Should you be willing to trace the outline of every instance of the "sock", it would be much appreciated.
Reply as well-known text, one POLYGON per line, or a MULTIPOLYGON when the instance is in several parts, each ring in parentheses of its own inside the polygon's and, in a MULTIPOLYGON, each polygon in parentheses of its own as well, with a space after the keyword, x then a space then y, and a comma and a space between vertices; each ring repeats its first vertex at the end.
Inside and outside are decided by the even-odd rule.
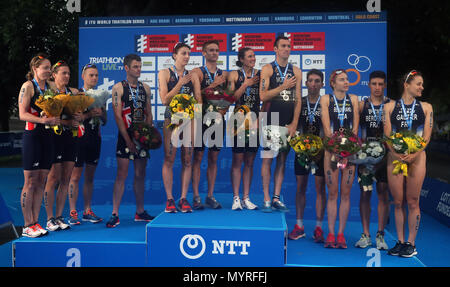
POLYGON ((303 219, 297 219, 297 224, 299 227, 303 227, 303 219))

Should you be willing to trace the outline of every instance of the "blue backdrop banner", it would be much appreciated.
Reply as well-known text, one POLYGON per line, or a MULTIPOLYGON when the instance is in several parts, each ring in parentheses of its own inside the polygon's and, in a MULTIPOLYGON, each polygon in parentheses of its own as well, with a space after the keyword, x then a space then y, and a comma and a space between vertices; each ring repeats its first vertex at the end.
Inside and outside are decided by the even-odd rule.
MULTIPOLYGON (((130 53, 136 53, 142 57, 142 72, 140 80, 150 85, 152 110, 156 126, 161 129, 163 121, 164 107, 159 96, 157 75, 159 70, 173 66, 171 55, 174 45, 178 42, 185 42, 192 47, 188 70, 205 65, 200 49, 205 41, 216 39, 220 42, 220 54, 217 66, 224 70, 236 70, 237 50, 243 47, 251 47, 256 52, 256 69, 274 60, 273 44, 277 36, 281 34, 290 38, 292 48, 290 62, 302 70, 304 79, 308 70, 315 68, 324 72, 326 85, 321 93, 329 93, 328 79, 333 69, 342 68, 347 70, 351 87, 349 92, 361 96, 369 95, 368 81, 370 72, 377 70, 386 71, 387 46, 386 41, 386 12, 377 13, 359 12, 336 13, 279 14, 168 16, 96 18, 80 18, 79 41, 79 74, 83 65, 90 63, 96 64, 99 69, 99 88, 111 91, 112 86, 127 77, 123 65, 124 56, 130 53)), ((112 201, 112 190, 116 172, 115 150, 118 132, 112 111, 111 100, 107 104, 108 114, 108 122, 102 129, 102 153, 95 179, 94 204, 102 204, 112 201)), ((146 203, 163 203, 165 198, 161 172, 163 157, 163 149, 152 151, 147 170, 146 185, 146 203)), ((232 160, 231 148, 224 148, 219 155, 216 191, 231 193, 230 172, 232 160)), ((291 151, 286 167, 286 174, 282 192, 288 198, 294 198, 296 187, 294 172, 294 155, 291 151)), ((251 192, 262 193, 260 171, 261 161, 259 153, 254 165, 254 174, 251 192)), ((130 167, 123 202, 134 202, 132 187, 133 168, 130 167)), ((178 156, 174 166, 174 196, 179 195, 181 162, 178 156)), ((200 192, 205 193, 207 189, 206 173, 207 161, 205 155, 202 170, 200 192)), ((301 95, 306 96, 307 90, 303 79, 301 95)), ((358 206, 357 200, 351 206, 358 206)), ((315 206, 311 200, 308 205, 315 206)))

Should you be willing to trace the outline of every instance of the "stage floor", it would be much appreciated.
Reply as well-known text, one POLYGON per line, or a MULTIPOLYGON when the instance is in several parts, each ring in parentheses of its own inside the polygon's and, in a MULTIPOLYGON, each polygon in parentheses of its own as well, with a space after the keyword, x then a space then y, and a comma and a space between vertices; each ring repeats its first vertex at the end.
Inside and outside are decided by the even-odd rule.
MULTIPOLYGON (((307 237, 295 241, 287 240, 286 261, 284 266, 291 267, 301 266, 306 267, 332 266, 341 267, 361 267, 370 266, 393 267, 450 267, 450 245, 450 232, 448 228, 430 216, 423 213, 419 232, 416 243, 419 254, 412 258, 401 258, 387 255, 385 250, 378 252, 369 248, 363 249, 355 248, 354 244, 359 238, 362 231, 361 223, 356 221, 348 221, 345 233, 348 249, 325 249, 322 244, 313 243, 312 236, 315 220, 304 220, 307 237)), ((112 206, 107 204, 92 207, 98 216, 103 217, 104 221, 97 224, 83 223, 67 231, 54 232, 47 236, 35 239, 23 238, 18 239, 16 243, 27 243, 64 244, 73 242, 89 244, 120 244, 124 246, 140 246, 132 252, 146 252, 147 240, 146 236, 148 224, 144 222, 134 222, 135 206, 128 204, 122 205, 120 211, 120 225, 115 228, 106 228, 105 224, 111 214, 112 206)), ((238 230, 242 227, 246 230, 257 229, 263 227, 269 230, 287 226, 287 232, 291 231, 295 223, 295 215, 293 210, 286 214, 277 213, 276 217, 264 214, 260 211, 231 211, 232 194, 217 194, 224 208, 220 210, 207 209, 189 214, 183 214, 179 213, 171 215, 162 213, 165 205, 145 205, 146 210, 152 215, 157 217, 154 221, 154 225, 172 225, 176 227, 181 224, 185 227, 194 229, 208 226, 218 228, 228 228, 238 230), (244 225, 239 221, 246 217, 244 225), (191 222, 190 227, 186 222, 191 222)), ((1 173, 0 177, 9 179, 2 182, 3 187, 0 191, 16 224, 20 225, 23 220, 19 206, 15 206, 16 199, 20 193, 20 174, 5 171, 1 173)), ((12 251, 13 241, 0 245, 0 267, 12 267, 12 251)), ((395 230, 392 213, 390 225, 386 229, 386 241, 389 246, 395 245, 395 230)), ((370 223, 372 238, 374 245, 377 227, 376 223, 370 223)), ((322 227, 327 235, 327 223, 325 219, 322 227)), ((142 257, 134 266, 140 266, 143 261, 142 257)), ((50 251, 46 256, 53 256, 50 251)), ((45 210, 40 216, 45 216, 45 210)), ((41 225, 46 221, 41 219, 41 225)), ((131 266, 128 262, 125 266, 131 266)))

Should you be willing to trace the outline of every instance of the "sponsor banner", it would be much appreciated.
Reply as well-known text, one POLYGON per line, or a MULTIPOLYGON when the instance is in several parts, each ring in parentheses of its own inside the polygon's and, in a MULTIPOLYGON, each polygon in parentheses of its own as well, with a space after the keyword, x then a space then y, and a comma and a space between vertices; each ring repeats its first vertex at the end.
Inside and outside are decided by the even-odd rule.
POLYGON ((266 52, 273 51, 273 46, 275 39, 275 33, 234 33, 229 35, 230 47, 231 51, 237 52, 243 47, 247 47, 251 48, 255 51, 261 51, 266 52))
POLYGON ((325 32, 309 32, 311 33, 303 32, 285 32, 283 35, 289 38, 291 42, 291 51, 321 51, 325 50, 325 32))
POLYGON ((171 53, 174 47, 179 41, 179 34, 174 34, 172 35, 141 35, 135 36, 136 42, 136 52, 143 53, 171 53))
POLYGON ((426 213, 432 216, 450 228, 450 184, 441 181, 436 179, 430 178, 425 178, 421 191, 420 200, 420 208, 426 213))
POLYGON ((222 52, 226 52, 227 50, 227 34, 182 34, 181 38, 183 41, 185 43, 191 47, 191 52, 202 52, 202 48, 204 43, 208 41, 215 40, 219 42, 219 51, 222 52))

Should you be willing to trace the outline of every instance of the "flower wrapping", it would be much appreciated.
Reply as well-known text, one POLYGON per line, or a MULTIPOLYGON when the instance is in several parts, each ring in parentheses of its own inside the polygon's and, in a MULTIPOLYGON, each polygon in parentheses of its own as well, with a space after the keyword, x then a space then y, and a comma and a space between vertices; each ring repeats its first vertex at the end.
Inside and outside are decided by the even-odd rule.
MULTIPOLYGON (((231 92, 226 90, 220 87, 214 88, 207 88, 202 91, 202 97, 206 100, 205 107, 205 113, 212 112, 219 112, 219 110, 228 110, 231 104, 233 104, 236 100, 231 92)), ((212 120, 208 119, 205 125, 210 126, 214 122, 220 125, 221 118, 212 120)))
POLYGON ((232 135, 237 137, 238 142, 243 142, 247 145, 250 141, 250 137, 256 137, 258 128, 257 123, 257 119, 252 119, 252 114, 250 108, 246 105, 242 105, 240 106, 236 106, 233 112, 236 120, 232 129, 232 135))
MULTIPOLYGON (((406 155, 415 153, 424 149, 427 144, 425 140, 420 136, 412 132, 407 130, 408 131, 397 132, 393 132, 389 137, 385 137, 384 141, 393 148, 396 153, 402 154, 406 155)), ((408 176, 408 164, 405 162, 397 160, 393 160, 394 167, 393 174, 397 174, 401 173, 405 176, 408 176)))
MULTIPOLYGON (((38 107, 42 109, 45 114, 50 117, 60 117, 61 114, 70 96, 71 95, 61 94, 56 95, 50 88, 44 94, 39 96, 35 103, 38 107)), ((62 131, 61 127, 57 125, 58 126, 47 126, 44 128, 52 128, 56 134, 61 134, 62 131)))
POLYGON ((288 138, 288 129, 285 127, 273 125, 267 125, 262 128, 263 140, 264 145, 262 145, 271 149, 271 150, 275 152, 289 150, 290 146, 289 146, 287 138, 288 138))
POLYGON ((384 157, 386 153, 386 149, 381 141, 369 141, 362 144, 361 150, 357 152, 356 157, 349 161, 355 164, 363 165, 365 166, 360 167, 360 171, 358 175, 358 181, 363 191, 373 191, 373 184, 375 180, 375 165, 379 163, 384 157))
POLYGON ((194 118, 195 106, 197 102, 194 97, 186 94, 176 94, 172 99, 169 105, 169 110, 171 114, 171 122, 168 127, 169 129, 174 130, 179 126, 186 120, 191 120, 194 118))
MULTIPOLYGON (((105 108, 107 100, 111 97, 108 91, 99 89, 95 90, 93 89, 89 89, 84 93, 88 96, 94 99, 94 101, 88 108, 89 110, 95 108, 105 108)), ((98 117, 92 117, 89 123, 94 126, 99 124, 101 121, 101 117, 96 116, 98 117)))
POLYGON ((332 137, 325 137, 324 142, 324 149, 328 151, 332 154, 331 160, 333 169, 339 168, 343 169, 347 166, 349 159, 354 159, 356 154, 361 150, 362 145, 361 141, 351 130, 347 129, 341 129, 333 133, 332 137))
MULTIPOLYGON (((89 106, 93 104, 94 100, 92 97, 85 95, 85 93, 80 93, 74 96, 70 96, 69 99, 66 104, 65 107, 68 113, 73 115, 74 114, 78 112, 82 112, 88 108, 89 106)), ((80 128, 72 129, 73 137, 81 137, 84 133, 84 127, 81 122, 80 124, 80 128)))
MULTIPOLYGON (((155 127, 151 126, 144 122, 140 122, 138 123, 133 123, 131 130, 131 137, 133 141, 136 146, 138 154, 142 158, 147 157, 150 155, 148 151, 151 149, 159 149, 162 143, 162 138, 160 133, 155 127)), ((134 159, 134 154, 132 158, 130 154, 130 159, 133 159, 134 159)))
POLYGON ((311 134, 301 134, 297 131, 293 137, 288 138, 289 146, 295 151, 296 155, 296 159, 298 163, 302 166, 307 169, 311 169, 312 174, 315 174, 315 172, 318 168, 317 161, 321 159, 322 154, 323 150, 323 144, 322 139, 318 136, 311 134))

